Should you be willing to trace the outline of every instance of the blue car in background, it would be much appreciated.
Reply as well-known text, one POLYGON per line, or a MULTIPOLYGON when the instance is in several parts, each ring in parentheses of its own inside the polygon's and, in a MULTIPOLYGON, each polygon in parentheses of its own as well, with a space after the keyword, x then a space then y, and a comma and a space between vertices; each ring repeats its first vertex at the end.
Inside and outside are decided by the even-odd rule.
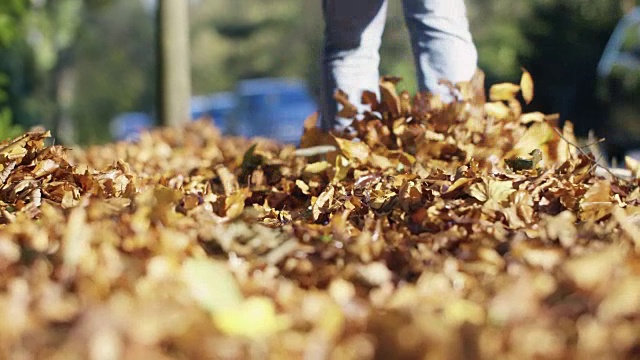
POLYGON ((317 105, 308 90, 304 82, 292 79, 269 78, 242 80, 237 86, 236 93, 238 104, 235 114, 236 125, 234 129, 237 134, 248 137, 261 136, 270 138, 287 143, 297 143, 302 135, 304 119, 317 111, 317 105))
POLYGON ((115 140, 134 141, 138 140, 141 132, 154 126, 154 120, 150 115, 140 112, 126 112, 128 113, 123 113, 114 118, 110 123, 110 131, 112 136, 115 140))
MULTIPOLYGON (((317 105, 303 81, 293 79, 273 78, 260 78, 240 81, 233 92, 223 92, 191 97, 191 119, 198 119, 204 117, 212 118, 215 124, 225 134, 252 137, 258 136, 271 138, 284 143, 298 143, 303 131, 304 120, 310 115, 317 111, 317 105)), ((112 136, 117 140, 137 140, 140 132, 154 125, 154 121, 149 115, 142 113, 124 113, 113 119, 111 126, 112 136)))
POLYGON ((237 106, 237 99, 234 93, 230 92, 221 92, 212 94, 192 97, 191 102, 191 118, 195 120, 204 117, 212 118, 216 126, 224 132, 227 132, 227 128, 232 121, 233 112, 234 112, 237 106))

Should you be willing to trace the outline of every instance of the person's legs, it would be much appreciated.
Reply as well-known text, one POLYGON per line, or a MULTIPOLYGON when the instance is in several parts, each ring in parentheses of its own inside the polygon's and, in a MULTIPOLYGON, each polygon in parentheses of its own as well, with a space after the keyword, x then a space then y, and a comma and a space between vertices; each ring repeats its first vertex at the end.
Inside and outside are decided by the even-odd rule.
POLYGON ((470 33, 464 0, 403 0, 404 13, 412 44, 415 59, 418 78, 418 84, 421 90, 426 90, 440 95, 445 102, 453 100, 448 87, 437 83, 441 80, 447 80, 453 83, 471 80, 477 68, 477 52, 470 33))
POLYGON ((324 50, 322 62, 322 90, 321 111, 322 125, 325 130, 336 128, 341 129, 349 125, 349 121, 345 119, 336 119, 336 114, 339 109, 333 97, 336 90, 341 89, 349 96, 349 100, 361 110, 360 101, 363 90, 378 92, 379 72, 378 68, 380 60, 379 51, 386 16, 387 0, 323 0, 323 11, 325 22, 325 33, 324 50))

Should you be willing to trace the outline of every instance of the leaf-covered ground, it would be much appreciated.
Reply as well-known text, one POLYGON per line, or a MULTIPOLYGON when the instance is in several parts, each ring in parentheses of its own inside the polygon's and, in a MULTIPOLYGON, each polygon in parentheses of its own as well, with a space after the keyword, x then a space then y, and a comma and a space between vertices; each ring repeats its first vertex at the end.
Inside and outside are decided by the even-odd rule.
MULTIPOLYGON (((569 121, 558 129, 558 116, 522 112, 522 107, 534 94, 527 72, 521 84, 495 84, 485 102, 481 76, 456 88, 465 101, 447 105, 428 95, 396 94, 394 78, 382 79, 380 102, 370 93, 362 97, 373 109, 356 120, 351 132, 330 136, 315 129, 315 118, 307 119, 300 149, 267 141, 223 137, 207 122, 195 122, 183 129, 162 129, 142 136, 138 143, 120 143, 86 149, 45 146, 46 132, 34 131, 0 145, 0 357, 15 359, 182 359, 305 358, 314 359, 515 358, 624 358, 640 356, 640 181, 597 176, 595 158, 577 144, 569 121)), ((355 117, 354 107, 339 93, 344 116, 355 117)))

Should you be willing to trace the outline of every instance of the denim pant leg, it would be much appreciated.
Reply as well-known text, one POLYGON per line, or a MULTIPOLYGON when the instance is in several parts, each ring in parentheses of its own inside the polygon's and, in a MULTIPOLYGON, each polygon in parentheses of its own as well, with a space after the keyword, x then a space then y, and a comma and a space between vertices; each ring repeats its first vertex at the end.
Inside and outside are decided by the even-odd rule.
POLYGON ((325 130, 334 129, 342 129, 349 125, 351 120, 336 118, 336 114, 339 109, 333 97, 336 90, 341 89, 348 95, 351 102, 362 110, 361 97, 363 90, 378 92, 379 74, 378 66, 380 61, 379 50, 386 17, 387 0, 323 0, 323 11, 325 22, 325 34, 322 70, 322 89, 321 110, 322 125, 325 130))
POLYGON ((418 78, 418 84, 421 90, 426 90, 440 95, 444 101, 452 101, 453 98, 448 87, 437 83, 441 80, 447 80, 453 83, 471 80, 477 68, 477 52, 470 33, 464 0, 403 0, 403 7, 406 23, 410 34, 418 78))

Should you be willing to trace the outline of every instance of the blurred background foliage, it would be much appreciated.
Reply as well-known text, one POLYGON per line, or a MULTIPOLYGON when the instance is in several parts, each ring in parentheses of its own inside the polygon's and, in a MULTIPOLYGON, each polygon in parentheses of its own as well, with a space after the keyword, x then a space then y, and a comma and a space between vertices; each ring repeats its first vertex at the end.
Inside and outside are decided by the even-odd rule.
MULTIPOLYGON (((24 128, 38 124, 51 128, 62 142, 87 144, 109 141, 108 123, 116 114, 127 111, 154 113, 155 81, 155 23, 151 0, 1 0, 0 5, 0 74, 0 119, 0 137, 9 137, 17 124, 24 128)), ((533 74, 536 85, 536 98, 530 109, 561 113, 562 118, 575 120, 579 133, 601 126, 602 115, 596 100, 596 66, 608 38, 620 17, 637 3, 632 0, 467 0, 473 36, 479 51, 479 65, 487 74, 488 83, 518 80, 523 66, 533 74)), ((315 95, 319 90, 319 59, 323 29, 320 0, 191 0, 191 58, 194 95, 233 89, 238 80, 259 77, 295 77, 305 79, 315 95)), ((383 39, 381 73, 405 77, 402 86, 412 92, 416 89, 411 51, 399 1, 390 0, 387 27, 383 39)))

